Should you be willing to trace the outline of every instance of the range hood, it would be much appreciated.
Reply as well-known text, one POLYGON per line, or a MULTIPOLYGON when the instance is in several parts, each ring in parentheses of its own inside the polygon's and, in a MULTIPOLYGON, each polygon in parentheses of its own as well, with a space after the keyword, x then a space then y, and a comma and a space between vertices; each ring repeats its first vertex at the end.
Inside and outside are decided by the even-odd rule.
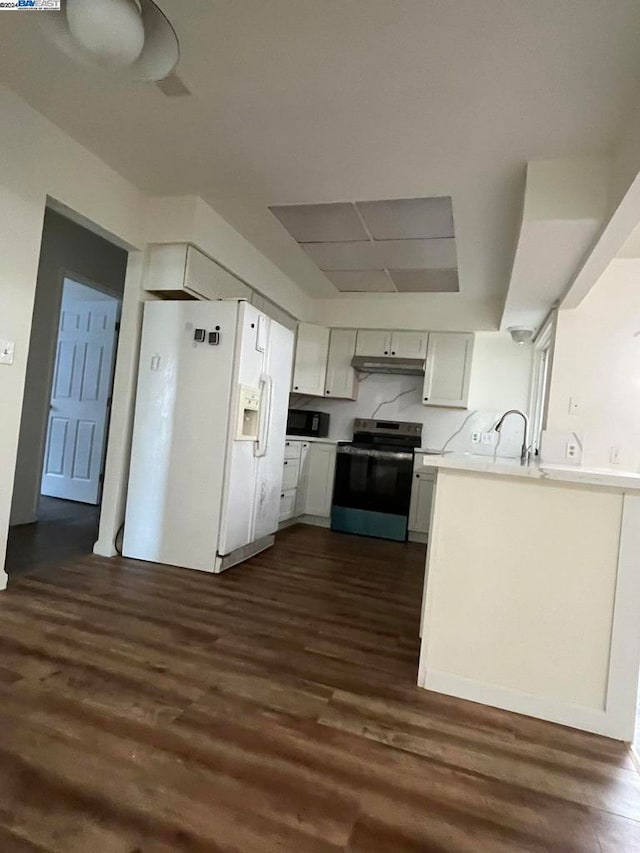
POLYGON ((354 356, 351 363, 353 368, 361 372, 370 373, 402 375, 424 375, 425 371, 425 364, 424 359, 381 356, 354 356))

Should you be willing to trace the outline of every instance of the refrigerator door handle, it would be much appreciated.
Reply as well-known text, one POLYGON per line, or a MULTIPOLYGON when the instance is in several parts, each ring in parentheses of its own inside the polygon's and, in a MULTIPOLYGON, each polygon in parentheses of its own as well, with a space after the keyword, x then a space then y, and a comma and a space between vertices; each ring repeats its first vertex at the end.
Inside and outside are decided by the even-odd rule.
POLYGON ((261 395, 260 414, 260 422, 258 438, 255 444, 254 453, 255 457, 262 457, 266 454, 268 445, 273 393, 273 379, 267 374, 262 374, 260 380, 261 395))

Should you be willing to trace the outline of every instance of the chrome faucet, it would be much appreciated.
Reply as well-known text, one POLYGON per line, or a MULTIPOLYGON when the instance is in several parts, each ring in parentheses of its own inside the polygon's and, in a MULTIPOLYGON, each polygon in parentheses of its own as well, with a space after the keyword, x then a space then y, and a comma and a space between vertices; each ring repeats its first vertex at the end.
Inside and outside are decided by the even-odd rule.
POLYGON ((528 465, 530 458, 529 422, 528 416, 520 410, 511 409, 505 412, 498 421, 495 427, 495 431, 500 432, 502 426, 505 420, 509 415, 514 414, 518 415, 523 418, 524 426, 524 433, 520 459, 521 465, 528 465))

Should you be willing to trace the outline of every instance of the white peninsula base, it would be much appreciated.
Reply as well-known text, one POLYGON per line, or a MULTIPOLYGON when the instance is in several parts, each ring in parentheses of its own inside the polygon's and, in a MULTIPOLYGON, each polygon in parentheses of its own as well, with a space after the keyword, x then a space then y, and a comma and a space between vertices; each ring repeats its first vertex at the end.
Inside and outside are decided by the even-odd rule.
POLYGON ((635 488, 569 481, 536 469, 466 468, 452 459, 428 457, 428 464, 438 469, 425 581, 419 685, 428 689, 628 741, 633 739, 640 660, 640 493, 635 488))

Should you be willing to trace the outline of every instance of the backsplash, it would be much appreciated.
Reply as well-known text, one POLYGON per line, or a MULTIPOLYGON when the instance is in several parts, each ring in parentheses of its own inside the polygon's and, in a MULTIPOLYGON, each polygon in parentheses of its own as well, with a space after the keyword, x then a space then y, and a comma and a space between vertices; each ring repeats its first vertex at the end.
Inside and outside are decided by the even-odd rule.
MULTIPOLYGON (((523 407, 521 398, 495 409, 491 408, 460 410, 422 406, 422 378, 414 376, 395 376, 372 374, 362 378, 357 401, 332 400, 292 395, 290 405, 294 408, 305 408, 328 412, 331 416, 329 437, 338 440, 351 440, 354 418, 378 418, 382 420, 399 420, 423 423, 423 448, 439 450, 466 421, 460 433, 448 443, 447 450, 493 455, 495 447, 472 443, 471 436, 474 431, 490 431, 507 407, 523 407)), ((519 457, 522 441, 522 422, 516 418, 505 421, 498 449, 498 455, 519 457)))

